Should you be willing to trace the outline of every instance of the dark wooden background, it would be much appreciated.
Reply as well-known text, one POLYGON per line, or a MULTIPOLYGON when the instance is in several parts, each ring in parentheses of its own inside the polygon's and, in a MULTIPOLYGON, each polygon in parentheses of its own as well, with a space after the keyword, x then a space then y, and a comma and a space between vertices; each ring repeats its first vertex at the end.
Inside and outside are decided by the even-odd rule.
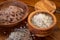
MULTIPOLYGON (((60 13, 54 13, 54 15, 55 15, 57 19, 57 23, 56 28, 53 34, 43 38, 40 38, 36 37, 35 40, 60 40, 60 13)), ((30 12, 32 12, 34 8, 35 7, 33 7, 36 2, 40 0, 18 0, 24 2, 29 6, 30 12)), ((55 1, 55 3, 57 7, 58 10, 60 7, 60 0, 52 0, 54 3, 55 1)), ((5 40, 6 37, 7 39, 7 35, 2 35, 4 34, 0 33, 0 40, 5 40)), ((0 3, 4 1, 7 1, 5 0, 0 0, 0 3)), ((4 30, 3 28, 2 30, 4 30)), ((0 31, 1 33, 1 29, 0 31)), ((8 29, 7 28, 7 30, 8 30, 8 29)), ((10 31, 10 30, 9 29, 9 31, 10 31)))

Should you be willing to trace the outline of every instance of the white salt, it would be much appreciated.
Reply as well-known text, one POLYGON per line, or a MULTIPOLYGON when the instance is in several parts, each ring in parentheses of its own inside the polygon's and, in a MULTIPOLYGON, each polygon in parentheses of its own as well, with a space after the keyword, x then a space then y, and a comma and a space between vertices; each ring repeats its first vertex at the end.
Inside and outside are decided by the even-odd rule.
POLYGON ((35 15, 32 17, 32 23, 38 27, 43 28, 45 28, 50 27, 50 26, 53 22, 53 20, 51 16, 47 14, 47 15, 43 13, 39 13, 35 15))
POLYGON ((32 40, 32 38, 30 34, 30 31, 26 28, 19 28, 21 29, 16 28, 14 32, 11 32, 11 34, 9 36, 6 40, 32 40))

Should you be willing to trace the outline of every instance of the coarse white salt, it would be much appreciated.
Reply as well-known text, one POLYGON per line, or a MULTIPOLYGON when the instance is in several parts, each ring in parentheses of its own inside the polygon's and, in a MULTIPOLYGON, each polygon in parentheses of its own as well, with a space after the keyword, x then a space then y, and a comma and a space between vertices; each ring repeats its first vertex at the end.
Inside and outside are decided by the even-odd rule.
POLYGON ((43 13, 37 13, 37 14, 33 16, 31 20, 34 25, 40 28, 46 28, 50 27, 51 24, 52 26, 53 20, 53 19, 51 15, 43 13))
POLYGON ((32 40, 32 38, 30 32, 27 28, 22 28, 18 29, 18 28, 13 31, 15 32, 11 32, 11 33, 7 39, 5 40, 32 40))

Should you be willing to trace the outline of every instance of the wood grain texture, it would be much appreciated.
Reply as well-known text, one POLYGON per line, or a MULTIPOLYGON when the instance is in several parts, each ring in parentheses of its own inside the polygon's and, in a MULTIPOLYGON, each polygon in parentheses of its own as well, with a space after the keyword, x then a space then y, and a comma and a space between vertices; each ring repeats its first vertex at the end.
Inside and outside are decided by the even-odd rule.
MULTIPOLYGON (((56 13, 53 14, 55 15, 57 19, 57 23, 56 27, 57 27, 54 32, 54 33, 46 37, 42 38, 40 38, 36 37, 35 40, 60 40, 60 14, 56 13)), ((29 10, 30 8, 30 12, 32 12, 34 8, 35 7, 31 7, 35 5, 34 4, 38 1, 40 0, 19 0, 24 2, 29 5, 30 5, 29 10)), ((5 40, 6 37, 7 39, 7 35, 5 34, 4 36, 1 30, 0 31, 0 40, 5 40)), ((52 0, 54 3, 55 1, 55 3, 58 9, 59 7, 60 9, 60 0, 52 0)), ((4 0, 0 0, 0 2, 6 1, 4 0)), ((3 29, 2 28, 2 30, 3 30, 3 29)), ((7 30, 8 30, 8 29, 7 28, 7 30)))

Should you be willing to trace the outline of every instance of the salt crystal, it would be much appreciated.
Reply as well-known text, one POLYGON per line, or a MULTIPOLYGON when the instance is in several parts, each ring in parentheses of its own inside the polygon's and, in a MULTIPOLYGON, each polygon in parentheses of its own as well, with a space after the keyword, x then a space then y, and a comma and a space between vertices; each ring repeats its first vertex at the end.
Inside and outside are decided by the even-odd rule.
POLYGON ((41 13, 34 15, 32 18, 32 23, 38 27, 43 28, 45 28, 50 27, 50 26, 53 22, 52 16, 44 14, 45 13, 41 13))

